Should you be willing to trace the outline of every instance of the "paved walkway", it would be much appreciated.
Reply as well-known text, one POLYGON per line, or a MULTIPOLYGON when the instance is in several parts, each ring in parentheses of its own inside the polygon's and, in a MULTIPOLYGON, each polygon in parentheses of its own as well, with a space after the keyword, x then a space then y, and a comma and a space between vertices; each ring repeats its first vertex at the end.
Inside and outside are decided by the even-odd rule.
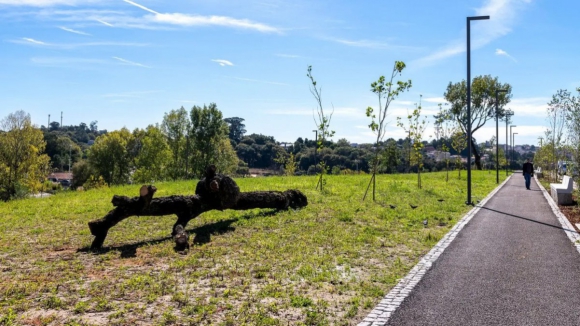
POLYGON ((515 174, 484 206, 459 233, 389 319, 387 325, 463 325, 580 325, 580 255, 557 219, 539 187, 532 178, 531 190, 525 190, 523 175, 515 174))

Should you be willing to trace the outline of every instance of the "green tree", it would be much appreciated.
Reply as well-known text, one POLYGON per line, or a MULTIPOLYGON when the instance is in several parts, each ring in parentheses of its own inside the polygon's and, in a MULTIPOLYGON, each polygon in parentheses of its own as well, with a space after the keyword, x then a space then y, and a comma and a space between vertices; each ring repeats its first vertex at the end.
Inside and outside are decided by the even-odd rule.
POLYGON ((381 159, 382 164, 385 168, 387 173, 391 173, 396 172, 396 169, 400 162, 401 150, 397 147, 397 143, 391 139, 386 142, 385 148, 382 154, 382 161, 381 159))
POLYGON ((451 138, 452 138, 452 147, 458 154, 456 158, 456 165, 458 169, 458 178, 461 179, 461 172, 462 166, 461 157, 460 153, 465 149, 467 145, 467 141, 465 133, 458 127, 454 130, 454 131, 451 138))
POLYGON ((237 144, 240 143, 241 140, 246 132, 245 126, 243 123, 244 119, 242 118, 236 117, 232 117, 230 118, 225 118, 224 120, 228 125, 229 131, 229 135, 228 133, 229 138, 237 144))
POLYGON ((49 156, 43 154, 46 144, 43 138, 43 134, 41 130, 32 125, 30 115, 21 110, 8 115, 7 117, 0 121, 0 199, 5 201, 16 196, 18 192, 23 191, 25 192, 38 190, 46 177, 48 173, 49 156))
POLYGON ((379 165, 379 159, 381 151, 380 144, 383 140, 386 130, 386 125, 385 120, 387 116, 387 112, 391 102, 403 92, 411 88, 412 84, 410 79, 406 82, 400 81, 393 83, 394 78, 397 74, 401 74, 406 66, 404 62, 400 61, 396 61, 393 67, 389 81, 383 76, 371 84, 371 91, 378 96, 379 108, 376 113, 372 107, 368 107, 366 111, 366 116, 372 118, 369 127, 376 136, 376 141, 374 147, 374 155, 371 162, 371 167, 372 175, 362 200, 365 199, 369 189, 372 183, 373 202, 375 200, 376 176, 379 165), (383 105, 384 98, 384 107, 383 105))
MULTIPOLYGON (((412 143, 411 164, 417 165, 418 177, 418 188, 421 189, 422 188, 421 179, 421 171, 423 167, 423 157, 422 153, 424 145, 422 141, 422 138, 427 126, 426 118, 421 116, 421 101, 414 111, 407 116, 408 121, 409 133, 412 143)), ((400 127, 404 126, 400 117, 397 117, 397 123, 400 127)))
MULTIPOLYGON (((499 118, 503 118, 506 112, 505 105, 509 103, 512 95, 512 87, 507 83, 500 83, 497 77, 493 78, 489 75, 474 77, 471 88, 471 133, 472 139, 469 140, 472 151, 475 158, 475 163, 478 169, 482 170, 481 161, 481 156, 478 150, 473 136, 477 130, 484 126, 486 122, 495 118, 495 109, 496 103, 495 98, 496 90, 507 90, 507 92, 498 94, 498 114, 499 118)), ((451 104, 451 108, 447 112, 452 119, 458 122, 464 133, 467 133, 467 127, 469 122, 467 118, 467 85, 465 80, 458 83, 449 83, 444 94, 445 99, 451 104)))
POLYGON ((439 160, 442 156, 444 158, 446 165, 446 183, 449 179, 449 165, 450 161, 449 148, 446 142, 451 136, 453 131, 453 124, 450 120, 448 113, 442 109, 442 103, 438 104, 439 108, 439 112, 434 116, 435 122, 435 135, 437 142, 437 148, 439 152, 439 160))
POLYGON ((238 159, 229 141, 227 124, 223 120, 221 111, 219 111, 215 103, 210 103, 209 106, 200 107, 194 106, 190 112, 190 118, 191 126, 188 132, 189 138, 191 171, 195 177, 201 178, 207 166, 214 164, 220 172, 225 173, 231 171, 235 171, 238 159))
POLYGON ((186 177, 185 169, 186 170, 187 153, 186 148, 188 146, 188 142, 186 136, 190 127, 190 123, 187 111, 182 107, 177 110, 171 110, 169 113, 165 113, 161 126, 161 129, 166 137, 168 145, 171 151, 172 156, 168 166, 168 175, 174 180, 186 177))
POLYGON ((72 170, 73 175, 72 188, 75 189, 83 185, 92 175, 96 174, 91 168, 90 164, 85 160, 80 160, 73 165, 72 170))
POLYGON ((133 179, 139 183, 152 183, 156 181, 164 181, 168 176, 168 165, 170 164, 172 155, 171 151, 165 137, 162 132, 158 127, 150 125, 145 131, 140 143, 140 150, 135 159, 135 167, 136 169, 133 175, 133 179))
POLYGON ((131 167, 131 158, 127 149, 128 145, 134 136, 125 127, 120 130, 108 133, 97 138, 89 153, 89 161, 94 171, 106 181, 108 185, 115 184, 121 184, 129 182, 131 167))
MULTIPOLYGON (((321 92, 321 88, 317 87, 317 83, 311 74, 312 66, 308 66, 307 76, 311 82, 310 92, 314 96, 317 105, 316 114, 314 116, 314 120, 318 131, 317 136, 318 136, 317 143, 317 152, 321 152, 324 147, 326 139, 333 137, 335 132, 330 129, 330 124, 334 110, 329 115, 325 115, 322 103, 321 92)), ((324 181, 323 177, 326 172, 326 164, 324 159, 319 160, 320 172, 320 176, 317 183, 317 189, 323 190, 324 181)))

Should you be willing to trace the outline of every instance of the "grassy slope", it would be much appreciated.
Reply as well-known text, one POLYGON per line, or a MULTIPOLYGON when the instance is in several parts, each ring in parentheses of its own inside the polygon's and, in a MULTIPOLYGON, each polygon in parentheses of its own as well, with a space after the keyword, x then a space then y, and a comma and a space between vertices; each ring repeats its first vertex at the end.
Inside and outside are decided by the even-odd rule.
MULTIPOLYGON (((137 195, 138 185, 77 193, 63 193, 47 199, 29 199, 0 204, 0 317, 0 322, 62 324, 65 320, 72 324, 170 324, 174 323, 242 325, 311 324, 356 324, 456 222, 470 208, 465 205, 465 172, 461 181, 454 172, 446 184, 444 173, 423 174, 423 190, 417 190, 416 175, 382 175, 377 178, 377 203, 360 201, 370 176, 328 176, 324 194, 313 189, 317 180, 313 177, 277 177, 236 180, 242 191, 300 189, 309 197, 309 206, 301 211, 274 212, 267 210, 209 212, 191 221, 188 229, 196 243, 186 257, 177 254, 168 235, 175 217, 131 217, 110 230, 105 246, 110 250, 100 254, 86 253, 92 239, 86 222, 102 216, 112 208, 110 201, 113 194, 137 195), (426 219, 430 222, 425 229, 422 222, 426 219), (420 205, 413 211, 408 204, 420 205), (398 205, 396 209, 389 209, 388 204, 398 205)), ((473 172, 473 200, 482 198, 496 186, 494 173, 473 172)), ((194 182, 157 183, 157 197, 174 194, 193 193, 194 182)))

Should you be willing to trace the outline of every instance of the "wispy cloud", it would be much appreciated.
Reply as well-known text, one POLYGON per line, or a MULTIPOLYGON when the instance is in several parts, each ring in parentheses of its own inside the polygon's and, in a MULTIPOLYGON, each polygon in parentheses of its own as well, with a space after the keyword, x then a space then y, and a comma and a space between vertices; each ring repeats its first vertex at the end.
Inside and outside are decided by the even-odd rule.
POLYGON ((300 58, 302 57, 298 55, 288 54, 275 54, 276 56, 286 58, 300 58))
POLYGON ((425 102, 434 103, 440 104, 438 103, 445 103, 448 101, 443 97, 428 97, 421 99, 425 102))
POLYGON ((227 60, 219 59, 212 59, 211 61, 218 63, 221 66, 234 66, 233 63, 227 60))
POLYGON ((49 67, 76 67, 85 69, 89 69, 97 65, 111 64, 110 61, 105 60, 101 59, 90 58, 68 57, 34 57, 29 60, 33 63, 37 65, 49 67))
POLYGON ((420 49, 417 47, 408 46, 394 45, 389 43, 376 41, 366 40, 365 39, 361 40, 357 40, 335 39, 330 39, 333 41, 345 45, 353 47, 359 47, 375 49, 404 49, 413 50, 420 49))
POLYGON ((53 6, 58 5, 74 5, 79 1, 73 0, 0 0, 0 5, 26 6, 43 7, 53 6))
POLYGON ((40 41, 30 38, 24 38, 16 40, 10 40, 9 42, 18 44, 27 45, 40 45, 48 47, 58 48, 63 49, 72 49, 82 47, 97 47, 101 46, 114 47, 139 47, 150 46, 146 43, 117 42, 94 42, 72 43, 51 43, 40 41))
MULTIPOLYGON (((347 107, 343 108, 335 108, 333 113, 333 117, 342 116, 351 118, 356 117, 361 118, 365 118, 363 109, 355 108, 350 108, 347 107)), ((279 115, 300 115, 298 116, 307 115, 311 116, 315 113, 313 110, 305 109, 275 109, 266 111, 264 112, 268 114, 279 115)), ((332 111, 328 111, 329 114, 332 111)))
POLYGON ((61 26, 62 27, 58 27, 61 29, 68 32, 77 34, 82 35, 88 36, 92 35, 84 32, 61 26))
POLYGON ((38 45, 48 45, 47 43, 30 38, 21 38, 25 41, 29 43, 35 44, 38 45))
POLYGON ((251 79, 247 78, 235 77, 231 77, 238 80, 252 82, 257 83, 261 83, 274 85, 285 86, 289 86, 289 84, 278 82, 267 81, 261 80, 251 79))
POLYGON ((146 91, 132 91, 120 93, 111 93, 102 95, 102 97, 111 98, 140 98, 144 96, 145 95, 153 94, 163 92, 162 90, 148 90, 146 91))
POLYGON ((515 62, 517 63, 517 60, 512 56, 505 51, 501 49, 496 49, 495 54, 501 56, 505 56, 509 58, 515 62))
MULTIPOLYGON (((475 10, 476 15, 489 15, 491 19, 477 23, 477 28, 472 29, 471 42, 472 49, 476 49, 488 44, 496 39, 506 35, 511 32, 513 25, 517 22, 518 12, 525 8, 532 0, 486 0, 484 5, 475 10)), ((457 55, 466 51, 465 40, 456 40, 451 42, 445 47, 438 50, 434 53, 419 59, 414 62, 414 66, 426 66, 431 65, 443 59, 457 55)))
POLYGON ((552 99, 547 97, 534 97, 532 98, 520 98, 512 99, 510 103, 505 107, 512 110, 513 110, 516 116, 525 117, 530 116, 545 117, 547 114, 548 102, 552 99))
POLYGON ((150 68, 149 66, 143 65, 143 64, 131 61, 118 57, 112 57, 112 58, 117 60, 127 65, 137 66, 145 68, 150 68))
POLYGON ((100 23, 110 27, 114 27, 115 26, 107 22, 100 19, 96 19, 94 20, 100 23))
POLYGON ((144 17, 147 20, 156 23, 161 23, 182 26, 219 26, 243 29, 248 29, 268 33, 281 33, 279 29, 269 25, 252 21, 247 19, 240 19, 224 16, 205 16, 180 13, 160 13, 156 11, 135 2, 128 0, 122 0, 125 2, 139 8, 152 14, 144 17))

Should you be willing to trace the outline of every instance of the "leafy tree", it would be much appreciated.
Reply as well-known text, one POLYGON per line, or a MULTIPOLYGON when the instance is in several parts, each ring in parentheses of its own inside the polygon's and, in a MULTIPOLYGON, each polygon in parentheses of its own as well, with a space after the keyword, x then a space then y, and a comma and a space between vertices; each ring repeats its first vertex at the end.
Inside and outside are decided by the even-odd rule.
POLYGON ((467 133, 467 125, 471 123, 471 127, 472 137, 469 141, 474 155, 477 168, 481 170, 481 156, 477 149, 473 134, 483 126, 486 122, 495 118, 495 94, 496 90, 507 90, 507 92, 499 94, 498 99, 498 114, 499 118, 504 118, 506 111, 504 106, 510 102, 512 87, 508 84, 499 82, 497 77, 493 78, 489 75, 474 77, 471 88, 471 121, 470 123, 467 119, 467 85, 465 80, 458 83, 449 83, 444 94, 445 99, 451 104, 451 108, 447 112, 452 119, 458 122, 464 133, 467 133))
POLYGON ((185 177, 185 172, 187 156, 186 147, 187 143, 186 136, 190 127, 190 122, 187 111, 182 107, 177 110, 172 110, 168 113, 165 113, 161 126, 162 131, 166 137, 168 145, 171 151, 172 157, 168 166, 168 172, 170 177, 174 180, 185 177))
POLYGON ((82 160, 75 163, 72 168, 73 178, 72 184, 72 188, 75 189, 81 186, 87 182, 91 176, 95 174, 90 165, 86 160, 82 160))
POLYGON ((276 162, 280 164, 284 167, 284 174, 287 176, 294 176, 296 171, 297 165, 297 163, 295 157, 293 153, 291 153, 288 155, 283 155, 286 153, 280 152, 279 153, 277 159, 276 157, 276 162))
POLYGON ((393 139, 387 140, 382 156, 382 164, 386 169, 387 173, 392 173, 394 170, 396 173, 396 168, 399 164, 401 160, 401 152, 397 146, 396 142, 393 139))
POLYGON ((190 118, 191 126, 188 131, 190 147, 191 167, 193 175, 200 178, 208 165, 215 164, 219 171, 224 173, 234 170, 237 165, 237 158, 229 141, 228 134, 228 128, 222 117, 222 113, 218 109, 216 103, 210 103, 210 105, 202 108, 197 106, 193 107, 190 112, 190 118))
POLYGON ((136 169, 133 175, 133 179, 137 182, 142 183, 151 183, 164 180, 168 177, 168 171, 167 167, 170 163, 172 154, 170 149, 162 132, 158 127, 150 125, 145 131, 140 143, 141 143, 140 150, 135 159, 135 167, 136 169))
POLYGON ((385 121, 388 108, 393 100, 401 93, 410 89, 412 85, 411 80, 406 81, 408 82, 398 81, 394 84, 393 81, 397 74, 401 74, 406 66, 404 62, 400 61, 396 61, 393 67, 389 81, 383 76, 371 84, 371 91, 377 95, 379 103, 378 115, 372 107, 368 107, 366 111, 366 115, 371 118, 370 128, 377 136, 375 144, 374 155, 372 159, 372 175, 368 186, 363 197, 363 201, 365 199, 371 184, 373 187, 373 201, 375 200, 376 174, 378 172, 379 162, 379 157, 381 150, 379 146, 383 139, 385 134, 386 125, 385 121), (384 108, 382 102, 385 99, 384 108))
MULTIPOLYGON (((310 92, 315 98, 317 104, 316 115, 313 117, 318 131, 317 150, 319 153, 324 147, 326 139, 333 137, 335 132, 330 129, 330 124, 334 110, 328 115, 325 114, 322 103, 321 92, 321 88, 317 87, 317 83, 314 79, 311 73, 312 69, 312 66, 308 66, 307 76, 311 82, 310 92)), ((321 159, 319 162, 321 173, 317 185, 317 190, 320 185, 320 189, 322 192, 324 183, 323 176, 326 171, 325 159, 321 159)))
MULTIPOLYGON (((453 125, 450 120, 449 114, 442 109, 442 104, 438 104, 439 108, 439 112, 434 116, 435 122, 435 135, 437 140, 446 140, 450 138, 452 134, 453 130, 453 125)), ((450 161, 449 148, 445 142, 446 141, 440 141, 436 147, 440 152, 444 156, 446 165, 446 183, 449 179, 449 165, 450 161)))
POLYGON ((0 199, 5 201, 16 196, 19 191, 27 192, 37 190, 43 182, 48 173, 49 158, 46 154, 42 154, 46 145, 41 131, 32 125, 30 115, 22 111, 16 111, 0 121, 0 199))
POLYGON ((467 138, 464 132, 458 127, 454 130, 454 131, 451 138, 452 138, 452 144, 451 144, 453 148, 458 154, 456 160, 456 165, 458 169, 458 178, 461 179, 461 171, 462 165, 461 160, 461 156, 459 153, 465 149, 467 145, 467 138))
POLYGON ((123 184, 128 182, 130 169, 131 158, 128 152, 127 147, 133 136, 125 127, 120 130, 108 133, 97 138, 89 153, 89 162, 96 173, 104 179, 107 184, 123 184))
POLYGON ((237 117, 233 117, 231 118, 227 118, 223 120, 228 124, 229 130, 229 139, 233 140, 237 145, 241 140, 246 132, 245 126, 243 123, 244 119, 242 118, 237 117))
MULTIPOLYGON (((421 189, 422 188, 421 179, 421 171, 423 167, 423 159, 422 152, 424 145, 422 141, 423 135, 425 131, 427 126, 425 118, 421 119, 421 108, 421 102, 411 114, 407 116, 409 129, 409 135, 411 139, 413 148, 411 158, 411 163, 417 165, 418 177, 418 188, 421 189)), ((403 126, 401 117, 397 117, 398 125, 402 127, 403 126)))
POLYGON ((553 96, 551 101, 549 102, 547 111, 548 115, 547 119, 549 124, 549 128, 546 133, 546 137, 551 143, 553 152, 551 156, 552 161, 551 164, 554 169, 553 174, 556 178, 557 174, 557 160, 564 157, 556 150, 563 145, 564 139, 564 134, 567 116, 570 112, 569 107, 570 92, 566 90, 558 90, 553 96))

